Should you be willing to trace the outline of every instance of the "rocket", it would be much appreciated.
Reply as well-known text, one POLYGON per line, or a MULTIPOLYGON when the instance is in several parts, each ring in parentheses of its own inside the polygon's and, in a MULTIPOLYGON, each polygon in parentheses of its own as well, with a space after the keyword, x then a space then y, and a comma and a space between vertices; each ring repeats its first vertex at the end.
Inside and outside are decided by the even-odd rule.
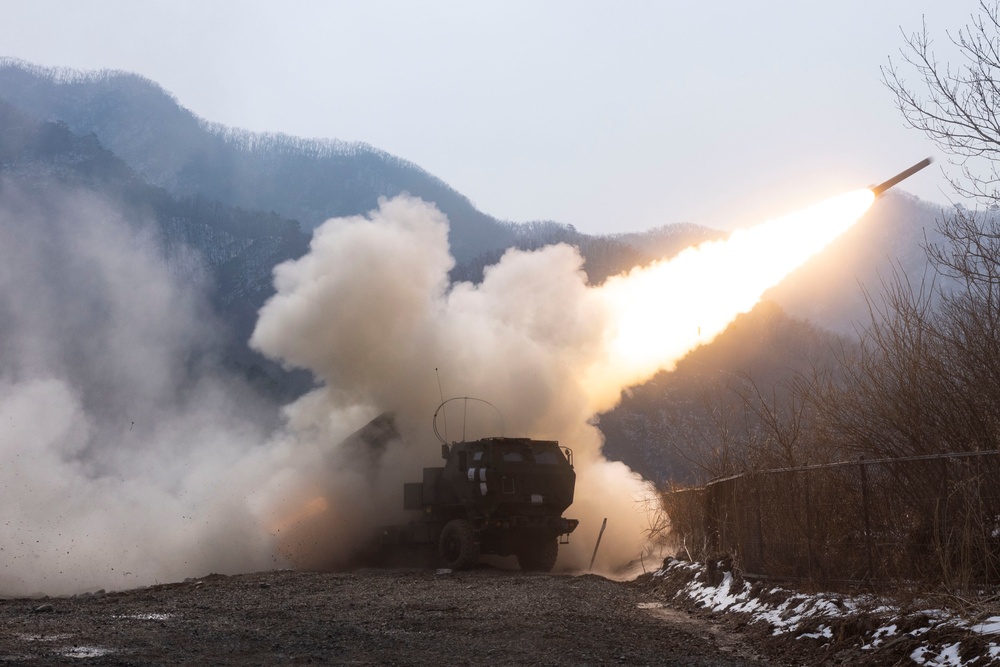
POLYGON ((882 183, 868 188, 873 192, 876 197, 880 196, 887 190, 931 164, 932 158, 928 157, 882 183))

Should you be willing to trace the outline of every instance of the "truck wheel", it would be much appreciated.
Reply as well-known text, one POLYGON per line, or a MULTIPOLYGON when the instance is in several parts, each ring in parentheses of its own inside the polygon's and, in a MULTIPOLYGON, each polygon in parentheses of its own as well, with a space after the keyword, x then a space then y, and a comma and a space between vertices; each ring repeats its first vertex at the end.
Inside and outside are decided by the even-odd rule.
POLYGON ((479 555, 479 546, 476 542, 473 528, 469 521, 461 519, 454 519, 445 524, 440 536, 439 545, 439 556, 442 566, 451 569, 465 569, 477 564, 479 555))
POLYGON ((519 541, 516 552, 518 563, 522 571, 550 572, 554 566, 558 552, 558 536, 547 534, 527 535, 519 541))

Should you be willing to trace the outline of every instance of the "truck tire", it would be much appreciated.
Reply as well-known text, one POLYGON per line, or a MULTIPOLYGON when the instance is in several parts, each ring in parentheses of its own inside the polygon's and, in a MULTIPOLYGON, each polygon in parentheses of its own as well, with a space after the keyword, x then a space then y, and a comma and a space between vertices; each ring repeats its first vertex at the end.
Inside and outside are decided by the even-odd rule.
POLYGON ((557 536, 546 533, 539 533, 522 537, 517 546, 516 554, 519 566, 524 571, 547 572, 551 571, 555 564, 558 552, 558 541, 557 536))
POLYGON ((459 570, 471 567, 478 562, 479 554, 479 546, 476 542, 474 530, 470 522, 463 519, 454 519, 445 524, 440 536, 438 552, 441 565, 446 568, 459 570))

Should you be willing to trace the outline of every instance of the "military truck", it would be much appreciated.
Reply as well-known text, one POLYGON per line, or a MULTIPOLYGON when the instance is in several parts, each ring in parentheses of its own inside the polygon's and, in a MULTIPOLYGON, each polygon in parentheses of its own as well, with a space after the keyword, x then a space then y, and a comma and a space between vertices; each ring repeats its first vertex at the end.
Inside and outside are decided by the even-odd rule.
POLYGON ((555 441, 504 437, 491 437, 478 440, 442 444, 443 467, 423 468, 423 481, 404 484, 404 509, 421 513, 407 525, 383 529, 382 544, 437 544, 440 566, 463 570, 476 564, 481 554, 515 555, 522 570, 548 572, 554 567, 559 547, 577 527, 579 521, 562 517, 562 513, 572 504, 575 481, 572 451, 555 441))

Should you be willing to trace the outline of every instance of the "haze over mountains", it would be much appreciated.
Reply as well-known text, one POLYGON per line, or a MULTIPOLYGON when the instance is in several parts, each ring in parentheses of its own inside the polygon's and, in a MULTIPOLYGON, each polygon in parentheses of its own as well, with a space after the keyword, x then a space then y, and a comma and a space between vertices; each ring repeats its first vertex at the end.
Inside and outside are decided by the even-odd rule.
MULTIPOLYGON (((259 309, 274 292, 271 272, 277 264, 306 253, 312 229, 330 217, 359 216, 378 206, 378 200, 405 192, 435 204, 449 218, 451 251, 456 260, 451 279, 479 282, 484 268, 496 262, 508 247, 530 249, 561 241, 580 247, 590 282, 675 253, 691 244, 724 235, 692 223, 666 225, 642 234, 592 236, 553 221, 518 223, 499 220, 477 209, 467 198, 416 165, 368 145, 247 132, 215 125, 193 115, 154 82, 122 72, 81 73, 41 69, 19 61, 0 60, 0 193, 47 202, 58 192, 88 192, 104 201, 139 229, 152 224, 158 250, 173 277, 205 297, 207 316, 217 321, 221 342, 216 353, 278 403, 302 392, 312 380, 276 367, 246 346, 259 309)), ((855 228, 767 294, 780 308, 768 308, 766 334, 750 326, 750 333, 732 346, 727 368, 752 367, 755 345, 780 345, 802 338, 803 326, 788 324, 790 318, 805 320, 837 334, 851 335, 869 314, 862 286, 876 293, 880 278, 899 268, 912 276, 922 276, 927 266, 921 247, 941 209, 900 192, 882 198, 855 228)), ((611 456, 639 447, 644 453, 624 457, 638 470, 657 480, 671 476, 671 470, 653 464, 661 436, 641 438, 624 427, 607 434, 611 456)), ((40 226, 38 234, 56 233, 40 226)))

